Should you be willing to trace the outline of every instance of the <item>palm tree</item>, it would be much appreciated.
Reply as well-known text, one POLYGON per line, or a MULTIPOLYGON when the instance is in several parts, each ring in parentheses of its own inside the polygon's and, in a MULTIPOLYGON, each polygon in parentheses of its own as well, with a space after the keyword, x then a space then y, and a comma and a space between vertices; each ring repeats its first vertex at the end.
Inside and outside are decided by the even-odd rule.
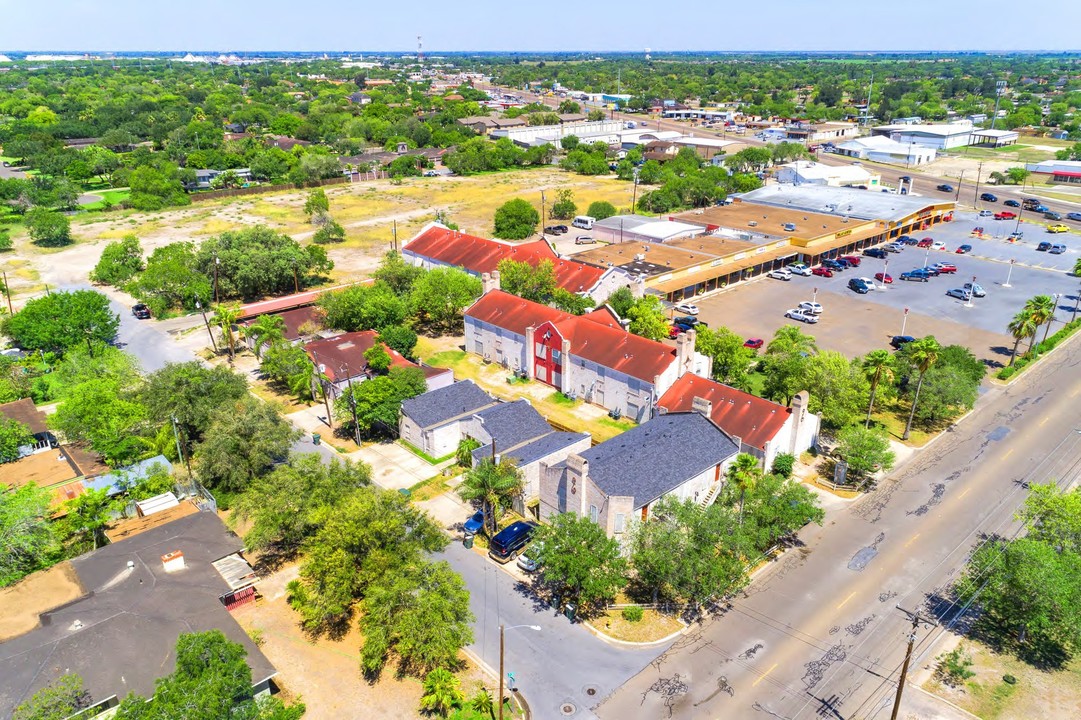
POLYGON ((455 675, 445 668, 437 667, 429 672, 424 679, 424 692, 420 704, 421 709, 428 712, 446 716, 453 710, 461 705, 464 699, 459 680, 455 675))
POLYGON ((804 333, 794 325, 785 325, 778 329, 766 349, 767 354, 797 353, 804 355, 810 355, 818 352, 814 337, 804 333))
POLYGON ((1023 310, 1018 312, 1010 322, 1007 327, 1015 341, 1011 355, 1010 365, 1012 366, 1016 358, 1016 354, 1020 344, 1023 340, 1034 336, 1038 328, 1032 315, 1023 310))
POLYGON ((503 509, 509 505, 513 499, 522 492, 523 482, 520 472, 510 459, 501 459, 498 463, 490 458, 486 458, 467 472, 458 490, 459 496, 466 501, 480 501, 485 515, 485 525, 490 537, 495 531, 497 518, 501 516, 503 509))
POLYGON ((223 339, 226 343, 228 348, 231 364, 235 357, 235 341, 234 326, 239 318, 241 311, 241 307, 239 303, 230 303, 228 304, 219 304, 214 307, 215 317, 215 323, 221 328, 223 339))
POLYGON ((242 327, 241 332, 244 338, 253 340, 253 348, 257 358, 261 358, 261 349, 263 345, 272 345, 285 340, 284 332, 286 328, 284 320, 280 316, 274 315, 260 315, 250 326, 242 327))
POLYGON ((491 694, 485 689, 481 687, 473 696, 469 702, 472 709, 483 714, 487 714, 490 718, 494 718, 495 706, 491 694))
POLYGON ((865 428, 869 428, 877 389, 880 381, 884 379, 888 382, 893 382, 894 374, 891 355, 887 350, 873 350, 865 356, 862 362, 862 367, 869 377, 871 384, 869 405, 865 424, 865 428))
POLYGON ((1075 263, 1073 270, 1073 274, 1076 276, 1081 276, 1081 259, 1078 259, 1075 263))
POLYGON ((742 527, 745 496, 748 490, 753 490, 762 474, 757 458, 747 453, 740 453, 727 471, 727 479, 740 490, 739 523, 742 527))
MULTIPOLYGON (((1024 310, 1030 313, 1037 326, 1046 325, 1044 336, 1041 342, 1046 341, 1055 312, 1057 308, 1057 297, 1053 297, 1049 295, 1037 295, 1030 299, 1025 305, 1024 310)), ((1034 330, 1033 335, 1033 342, 1036 334, 1034 330)))
POLYGON ((910 412, 902 440, 909 440, 910 432, 923 383, 926 373, 937 360, 940 347, 936 340, 933 336, 928 336, 907 344, 904 349, 905 355, 919 371, 919 377, 910 412))

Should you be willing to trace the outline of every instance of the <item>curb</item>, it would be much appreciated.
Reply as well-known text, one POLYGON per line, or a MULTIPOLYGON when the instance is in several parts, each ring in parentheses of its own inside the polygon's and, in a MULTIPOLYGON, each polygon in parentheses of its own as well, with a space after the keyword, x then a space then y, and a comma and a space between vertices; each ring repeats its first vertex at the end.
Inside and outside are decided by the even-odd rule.
POLYGON ((657 640, 644 642, 637 642, 620 640, 612 637, 601 630, 588 621, 583 621, 582 624, 588 628, 597 638, 609 644, 617 646, 626 646, 630 648, 646 648, 659 645, 670 641, 678 637, 687 631, 691 626, 677 618, 683 627, 663 638, 657 640))
POLYGON ((1025 371, 1031 368, 1035 368, 1042 359, 1050 357, 1060 349, 1064 347, 1081 333, 1081 329, 1042 355, 1038 356, 1037 360, 1027 365, 1020 371, 1014 374, 1014 376, 1005 381, 994 378, 994 382, 998 383, 999 387, 1008 388, 1012 386, 1012 384, 1025 375, 1025 371))
MULTIPOLYGON (((497 683, 499 680, 499 676, 497 672, 474 652, 467 648, 462 648, 462 653, 472 662, 497 683)), ((508 693, 523 712, 523 715, 526 720, 531 720, 532 717, 530 708, 523 695, 517 689, 513 690, 506 689, 508 693)))

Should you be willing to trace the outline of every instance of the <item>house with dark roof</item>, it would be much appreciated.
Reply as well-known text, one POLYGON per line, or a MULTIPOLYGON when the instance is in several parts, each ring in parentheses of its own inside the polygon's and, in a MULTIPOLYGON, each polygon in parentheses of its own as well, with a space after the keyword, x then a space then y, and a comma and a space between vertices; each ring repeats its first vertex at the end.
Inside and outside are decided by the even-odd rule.
POLYGON ((50 570, 59 575, 46 591, 0 595, 0 616, 28 616, 35 622, 5 626, 0 637, 0 717, 10 717, 17 706, 65 673, 78 673, 94 704, 120 699, 133 692, 146 698, 153 695, 156 679, 175 671, 175 647, 179 634, 221 630, 229 640, 244 645, 256 692, 267 691, 277 671, 240 625, 231 616, 228 608, 254 595, 255 576, 240 554, 244 543, 212 512, 197 512, 90 552, 50 570))
POLYGON ((461 423, 480 410, 493 406, 497 401, 470 380, 463 380, 403 401, 399 423, 399 437, 432 457, 440 458, 454 452, 462 438, 461 423))
POLYGON ((724 485, 726 470, 738 453, 740 442, 723 431, 699 408, 692 412, 660 415, 588 450, 568 456, 564 461, 542 466, 540 484, 540 514, 543 519, 566 511, 588 518, 600 525, 610 537, 622 538, 633 520, 647 520, 655 503, 665 497, 694 501, 702 506, 712 503, 724 485))
MULTIPOLYGON (((368 365, 365 353, 377 343, 378 332, 372 330, 343 333, 335 336, 306 343, 302 347, 320 373, 318 379, 329 397, 336 398, 351 384, 366 381, 376 374, 368 365)), ((412 367, 421 369, 425 375, 427 387, 430 391, 453 383, 453 373, 450 369, 438 368, 412 362, 387 345, 381 345, 390 357, 390 367, 412 367)))
POLYGON ((706 378, 688 374, 680 377, 658 400, 658 412, 678 413, 690 411, 696 403, 700 403, 714 423, 730 435, 740 439, 740 451, 759 458, 768 472, 774 460, 779 453, 788 453, 797 457, 815 445, 820 427, 820 417, 808 411, 808 395, 806 390, 795 395, 789 407, 750 394, 706 378))
POLYGON ((23 398, 12 402, 0 404, 0 415, 10 420, 18 422, 25 426, 34 437, 33 443, 19 448, 20 456, 24 457, 31 454, 48 450, 57 444, 56 439, 46 425, 46 414, 38 409, 31 398, 23 398))
POLYGON ((708 377, 711 371, 712 359, 695 351, 695 334, 692 330, 679 335, 674 346, 631 334, 604 308, 579 316, 526 300, 497 289, 486 283, 487 292, 465 311, 465 350, 550 386, 569 396, 578 397, 641 423, 652 417, 657 399, 683 374, 692 373, 708 377))
POLYGON ((443 266, 457 267, 473 275, 493 274, 497 272, 499 263, 505 259, 537 266, 546 260, 553 264, 557 285, 570 292, 588 296, 596 302, 602 302, 619 288, 633 286, 633 280, 627 271, 618 267, 603 267, 558 256, 545 239, 517 244, 469 235, 437 223, 429 223, 412 239, 403 246, 401 257, 412 264, 427 269, 443 266))

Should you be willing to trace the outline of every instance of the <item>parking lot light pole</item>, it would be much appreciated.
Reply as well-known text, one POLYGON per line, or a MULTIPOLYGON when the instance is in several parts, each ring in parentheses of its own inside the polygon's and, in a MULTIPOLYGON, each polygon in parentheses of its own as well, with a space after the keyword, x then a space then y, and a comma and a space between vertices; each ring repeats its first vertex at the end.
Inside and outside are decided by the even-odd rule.
POLYGON ((815 287, 813 289, 813 293, 812 302, 816 302, 818 289, 819 288, 815 287))
POLYGON ((972 276, 971 286, 969 290, 968 297, 964 306, 970 308, 974 306, 972 300, 974 296, 975 290, 976 280, 976 276, 972 276))
POLYGON ((931 245, 928 245, 926 249, 925 256, 925 261, 924 268, 927 268, 929 264, 929 255, 931 247, 931 245))
POLYGON ((905 308, 905 313, 901 319, 901 335, 905 335, 905 326, 908 325, 908 308, 905 308))
POLYGON ((1075 296, 1075 305, 1071 319, 1071 323, 1076 319, 1079 309, 1079 304, 1081 304, 1081 289, 1079 289, 1075 296))
POLYGON ((1014 265, 1016 261, 1015 259, 1010 259, 1009 263, 1009 267, 1008 274, 1006 281, 1002 287, 1008 288, 1012 287, 1010 281, 1012 274, 1012 270, 1014 265))
POLYGON ((889 260, 887 256, 884 262, 882 282, 883 290, 888 288, 887 282, 889 260))

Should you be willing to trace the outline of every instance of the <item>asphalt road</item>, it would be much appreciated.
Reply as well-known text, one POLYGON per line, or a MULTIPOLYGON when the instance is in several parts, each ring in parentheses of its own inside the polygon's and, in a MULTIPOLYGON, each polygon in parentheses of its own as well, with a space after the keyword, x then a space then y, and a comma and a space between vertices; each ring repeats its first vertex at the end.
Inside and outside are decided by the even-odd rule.
MULTIPOLYGON (((910 623, 897 605, 910 610, 946 610, 940 595, 963 566, 981 533, 1009 532, 1026 492, 1024 483, 1052 479, 1067 484, 1076 478, 1081 457, 1081 409, 1080 346, 1076 338, 1008 388, 988 392, 975 411, 824 528, 809 528, 801 534, 806 546, 791 552, 718 617, 678 643, 597 709, 602 719, 624 720, 629 717, 722 718, 887 718, 910 623)), ((918 646, 923 653, 937 631, 920 629, 918 646)))

